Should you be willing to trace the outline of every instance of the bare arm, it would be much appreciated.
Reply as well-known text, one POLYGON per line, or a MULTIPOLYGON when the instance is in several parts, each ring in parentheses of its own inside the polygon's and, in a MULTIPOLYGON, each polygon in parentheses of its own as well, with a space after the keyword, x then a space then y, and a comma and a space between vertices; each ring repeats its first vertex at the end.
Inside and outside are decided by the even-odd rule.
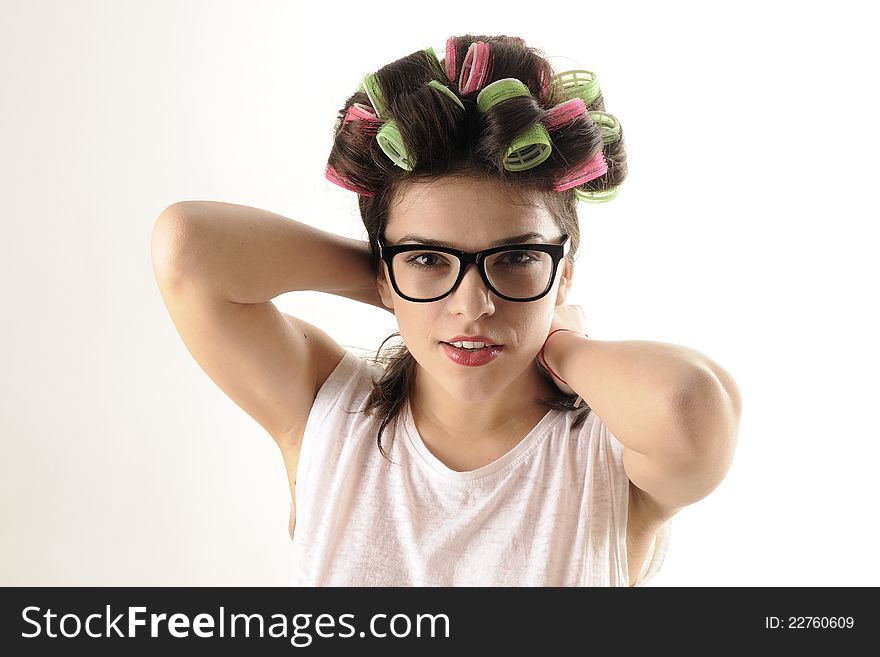
POLYGON ((345 349, 323 330, 296 317, 280 313, 271 299, 287 291, 311 290, 328 292, 382 307, 373 275, 367 243, 334 235, 264 210, 221 202, 187 201, 168 206, 157 219, 151 238, 151 257, 157 283, 174 325, 195 360, 217 385, 268 432, 285 451, 296 445, 320 387, 345 354, 345 349))
POLYGON ((663 517, 671 517, 678 509, 702 499, 719 485, 732 463, 742 406, 740 391, 729 372, 700 352, 677 344, 639 340, 613 341, 595 340, 574 332, 559 332, 547 341, 544 354, 548 363, 592 408, 624 446, 623 464, 629 478, 663 517))
POLYGON ((184 201, 170 206, 162 213, 176 224, 178 235, 167 243, 168 252, 161 259, 170 277, 195 277, 228 301, 245 304, 262 303, 290 291, 313 290, 345 297, 393 312, 382 304, 376 286, 376 274, 372 265, 367 242, 338 236, 265 210, 236 204, 207 201, 184 201))

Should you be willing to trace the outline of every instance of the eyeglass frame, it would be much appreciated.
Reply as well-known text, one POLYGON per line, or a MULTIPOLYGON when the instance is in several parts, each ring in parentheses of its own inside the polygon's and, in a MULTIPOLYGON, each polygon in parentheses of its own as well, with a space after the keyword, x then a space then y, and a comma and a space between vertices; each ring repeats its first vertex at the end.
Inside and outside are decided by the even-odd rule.
POLYGON ((512 302, 529 302, 539 300, 548 294, 554 283, 559 263, 568 253, 571 245, 568 233, 561 236, 562 242, 558 244, 526 243, 498 246, 475 252, 468 252, 448 247, 420 244, 383 245, 381 238, 377 238, 377 242, 380 260, 386 263, 394 290, 400 297, 410 302, 423 303, 439 301, 453 293, 460 285, 469 264, 474 264, 487 288, 498 297, 512 302), (552 271, 547 287, 538 295, 523 299, 510 297, 501 293, 492 285, 485 268, 486 257, 496 253, 517 250, 528 250, 546 252, 552 257, 552 271), (398 287, 393 270, 392 259, 399 253, 424 250, 441 252, 456 257, 459 261, 459 269, 456 281, 448 291, 440 296, 428 299, 417 299, 403 294, 398 287))

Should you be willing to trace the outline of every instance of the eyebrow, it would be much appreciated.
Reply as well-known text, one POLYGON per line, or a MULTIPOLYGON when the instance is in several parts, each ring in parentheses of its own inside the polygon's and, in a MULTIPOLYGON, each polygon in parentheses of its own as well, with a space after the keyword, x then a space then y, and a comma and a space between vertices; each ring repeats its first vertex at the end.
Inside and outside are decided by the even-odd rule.
MULTIPOLYGON (((488 247, 503 246, 525 242, 534 239, 540 239, 545 242, 547 239, 544 235, 538 232, 530 232, 496 241, 490 243, 488 247)), ((414 234, 410 234, 402 237, 398 243, 407 242, 415 242, 427 245, 451 248, 459 248, 449 243, 444 241, 422 237, 414 234)))

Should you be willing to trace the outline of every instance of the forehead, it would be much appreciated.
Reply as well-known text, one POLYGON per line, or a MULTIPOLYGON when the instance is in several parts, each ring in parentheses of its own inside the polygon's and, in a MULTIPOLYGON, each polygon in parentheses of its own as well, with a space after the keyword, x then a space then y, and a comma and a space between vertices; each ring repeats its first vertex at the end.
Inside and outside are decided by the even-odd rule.
POLYGON ((412 234, 462 243, 466 241, 483 241, 534 231, 550 236, 559 232, 552 216, 538 199, 522 193, 512 195, 496 182, 474 179, 442 178, 408 185, 398 193, 389 211, 389 218, 385 232, 388 239, 393 241, 405 235, 412 234))

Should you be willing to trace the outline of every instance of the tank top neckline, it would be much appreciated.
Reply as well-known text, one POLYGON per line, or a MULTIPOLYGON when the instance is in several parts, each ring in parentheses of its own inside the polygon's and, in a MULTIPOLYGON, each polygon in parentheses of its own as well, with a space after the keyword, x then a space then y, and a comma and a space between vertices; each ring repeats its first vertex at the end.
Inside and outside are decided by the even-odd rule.
POLYGON ((414 451, 418 461, 434 474, 454 483, 468 483, 481 481, 493 476, 498 476, 525 460, 550 432, 553 422, 566 414, 554 409, 549 409, 543 417, 521 441, 506 453, 491 463, 469 471, 455 471, 442 462, 429 450, 421 437, 415 424, 409 399, 404 404, 403 425, 408 443, 414 451))

